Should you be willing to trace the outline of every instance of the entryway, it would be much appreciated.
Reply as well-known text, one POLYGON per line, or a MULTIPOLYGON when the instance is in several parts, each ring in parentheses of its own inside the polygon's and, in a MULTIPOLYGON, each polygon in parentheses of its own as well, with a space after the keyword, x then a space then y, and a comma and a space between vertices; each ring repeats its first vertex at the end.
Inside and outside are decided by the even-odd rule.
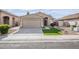
POLYGON ((48 17, 45 17, 43 20, 43 24, 44 26, 48 26, 48 17))
POLYGON ((9 17, 8 16, 4 16, 3 19, 3 23, 5 24, 9 24, 9 17))

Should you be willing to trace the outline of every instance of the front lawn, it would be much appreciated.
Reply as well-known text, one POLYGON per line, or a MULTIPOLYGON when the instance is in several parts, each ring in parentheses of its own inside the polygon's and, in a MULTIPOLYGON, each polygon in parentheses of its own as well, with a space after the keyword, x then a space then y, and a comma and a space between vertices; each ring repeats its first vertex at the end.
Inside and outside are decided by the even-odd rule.
POLYGON ((42 28, 43 33, 46 35, 61 35, 62 34, 61 30, 60 30, 56 28, 52 28, 46 29, 47 28, 42 28))

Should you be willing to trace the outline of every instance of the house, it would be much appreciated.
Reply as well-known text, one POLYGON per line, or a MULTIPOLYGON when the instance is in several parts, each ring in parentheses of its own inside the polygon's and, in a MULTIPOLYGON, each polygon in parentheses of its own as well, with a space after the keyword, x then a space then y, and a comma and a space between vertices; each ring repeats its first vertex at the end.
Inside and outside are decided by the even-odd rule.
POLYGON ((60 20, 62 23, 63 21, 63 26, 70 26, 74 25, 75 26, 79 26, 79 13, 75 13, 77 14, 74 14, 62 17, 60 20))
POLYGON ((22 24, 21 22, 22 26, 22 27, 29 28, 38 28, 46 26, 49 26, 51 22, 52 24, 53 20, 52 16, 46 14, 42 12, 38 12, 33 14, 27 13, 27 15, 21 16, 22 24))
POLYGON ((47 26, 51 25, 49 24, 52 23, 54 18, 52 18, 52 16, 46 14, 41 12, 38 12, 34 14, 29 14, 29 12, 27 12, 27 15, 21 16, 20 17, 10 13, 11 12, 3 11, 5 10, 0 10, 0 24, 9 24, 11 26, 15 26, 19 25, 23 27, 32 28, 38 28, 36 27, 40 28, 39 27, 47 26))
POLYGON ((15 15, 3 10, 0 10, 0 24, 9 24, 11 26, 16 26, 20 24, 20 17, 16 16, 15 15))

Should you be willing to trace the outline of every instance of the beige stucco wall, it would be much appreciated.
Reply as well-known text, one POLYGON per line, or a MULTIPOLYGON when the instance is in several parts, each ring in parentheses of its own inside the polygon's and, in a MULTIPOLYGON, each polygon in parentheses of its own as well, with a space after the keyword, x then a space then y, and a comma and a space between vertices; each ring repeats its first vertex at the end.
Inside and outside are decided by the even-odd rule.
POLYGON ((63 21, 58 21, 58 25, 61 26, 63 26, 63 21))
POLYGON ((52 22, 53 24, 53 19, 49 17, 48 20, 48 24, 49 26, 52 22))
POLYGON ((15 16, 13 16, 4 12, 0 12, 0 21, 1 19, 0 24, 1 24, 5 23, 3 22, 3 18, 4 16, 8 16, 9 18, 9 25, 11 25, 12 27, 13 23, 13 19, 11 18, 15 18, 15 22, 20 22, 20 18, 15 16))

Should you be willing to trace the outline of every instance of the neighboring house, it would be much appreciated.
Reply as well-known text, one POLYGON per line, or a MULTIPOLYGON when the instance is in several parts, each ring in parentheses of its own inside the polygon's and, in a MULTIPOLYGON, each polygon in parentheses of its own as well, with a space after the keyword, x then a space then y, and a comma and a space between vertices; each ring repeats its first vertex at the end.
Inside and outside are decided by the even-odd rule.
POLYGON ((21 22, 22 26, 22 27, 33 28, 38 28, 46 26, 47 26, 51 25, 49 24, 52 23, 54 18, 52 18, 52 16, 46 14, 41 12, 36 12, 38 13, 31 14, 27 13, 27 15, 21 16, 22 24, 21 22))
POLYGON ((6 11, 2 10, 0 10, 0 24, 9 24, 11 26, 16 26, 20 24, 20 17, 14 15, 6 11))
POLYGON ((73 26, 71 25, 79 26, 79 13, 75 13, 77 14, 74 14, 62 17, 62 18, 58 21, 63 22, 63 26, 73 26))
POLYGON ((62 20, 57 20, 58 24, 58 26, 63 27, 64 25, 64 21, 62 20))

